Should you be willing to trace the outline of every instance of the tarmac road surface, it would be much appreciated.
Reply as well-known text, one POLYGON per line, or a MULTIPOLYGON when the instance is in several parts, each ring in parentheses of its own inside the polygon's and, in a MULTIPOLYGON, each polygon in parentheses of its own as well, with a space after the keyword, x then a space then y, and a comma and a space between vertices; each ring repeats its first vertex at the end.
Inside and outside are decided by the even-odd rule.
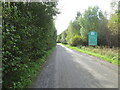
POLYGON ((72 50, 62 45, 58 44, 53 52, 48 58, 45 64, 43 65, 42 70, 33 83, 32 88, 118 88, 118 66, 99 59, 93 56, 92 56, 82 53, 72 50))

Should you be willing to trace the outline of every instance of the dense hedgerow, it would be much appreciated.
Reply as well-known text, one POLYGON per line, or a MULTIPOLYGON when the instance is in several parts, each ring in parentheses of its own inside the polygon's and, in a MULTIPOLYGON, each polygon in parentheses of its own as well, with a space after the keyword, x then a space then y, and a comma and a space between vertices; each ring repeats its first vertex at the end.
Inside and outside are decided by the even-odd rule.
POLYGON ((12 88, 14 83, 20 81, 20 76, 23 71, 21 70, 23 70, 21 65, 26 65, 26 69, 27 67, 27 63, 34 62, 35 62, 40 58, 46 54, 48 50, 49 50, 56 45, 56 30, 54 24, 54 20, 53 16, 55 16, 58 12, 57 8, 56 7, 56 3, 50 2, 31 2, 33 3, 27 2, 5 2, 1 4, 3 8, 2 11, 2 25, 3 23, 2 36, 3 42, 2 46, 2 50, 3 60, 2 59, 3 65, 3 89, 4 87, 8 88, 12 88))

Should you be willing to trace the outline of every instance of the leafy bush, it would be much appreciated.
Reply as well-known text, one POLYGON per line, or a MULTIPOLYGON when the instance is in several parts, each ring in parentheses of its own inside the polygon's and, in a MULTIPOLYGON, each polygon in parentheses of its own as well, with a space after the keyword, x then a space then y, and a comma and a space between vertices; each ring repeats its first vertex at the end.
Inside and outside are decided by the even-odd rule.
POLYGON ((73 36, 69 43, 71 44, 69 45, 76 46, 82 44, 82 41, 81 36, 77 35, 73 36))
POLYGON ((65 31, 61 33, 61 43, 66 44, 67 43, 66 38, 67 35, 65 31))
POLYGON ((2 30, 3 40, 2 48, 3 62, 3 88, 13 88, 14 84, 21 81, 20 76, 23 71, 23 74, 26 67, 26 69, 29 67, 30 63, 34 63, 39 59, 43 57, 48 51, 49 50, 56 45, 56 31, 55 26, 53 22, 54 18, 53 18, 57 13, 56 3, 50 2, 39 2, 41 3, 35 2, 31 2, 33 3, 28 2, 22 3, 24 2, 3 2, 2 5, 3 8, 2 13, 3 14, 2 21, 3 26, 2 30))

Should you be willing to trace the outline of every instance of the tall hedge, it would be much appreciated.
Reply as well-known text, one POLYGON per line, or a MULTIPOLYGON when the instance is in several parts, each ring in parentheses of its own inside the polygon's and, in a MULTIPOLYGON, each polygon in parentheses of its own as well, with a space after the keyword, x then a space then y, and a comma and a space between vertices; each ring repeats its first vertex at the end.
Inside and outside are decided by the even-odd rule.
POLYGON ((56 31, 54 23, 54 19, 53 16, 55 16, 58 12, 56 7, 56 3, 52 2, 31 2, 33 3, 27 2, 6 2, 2 3, 2 5, 3 9, 2 10, 2 25, 3 23, 2 36, 3 42, 2 46, 3 64, 3 87, 8 87, 6 88, 12 87, 14 81, 15 83, 16 79, 12 77, 18 77, 19 79, 19 74, 20 74, 22 70, 21 66, 22 64, 26 64, 30 62, 34 62, 46 54, 47 51, 56 45, 56 31))

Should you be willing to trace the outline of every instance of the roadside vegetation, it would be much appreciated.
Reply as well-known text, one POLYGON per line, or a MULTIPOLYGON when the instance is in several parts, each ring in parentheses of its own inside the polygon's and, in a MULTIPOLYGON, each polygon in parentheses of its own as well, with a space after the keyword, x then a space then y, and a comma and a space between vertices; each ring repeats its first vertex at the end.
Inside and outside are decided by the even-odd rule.
POLYGON ((101 59, 109 62, 117 65, 120 65, 119 57, 120 58, 118 55, 118 48, 111 48, 97 46, 97 47, 88 46, 90 47, 86 46, 87 47, 83 46, 78 46, 74 47, 76 46, 72 46, 64 44, 62 45, 66 45, 65 46, 72 49, 76 51, 86 53, 90 55, 95 56, 101 59))
POLYGON ((118 39, 118 38, 120 35, 120 33, 118 33, 120 27, 119 16, 120 11, 118 10, 118 6, 120 6, 120 2, 117 2, 113 0, 111 3, 112 12, 109 19, 107 17, 107 13, 100 10, 101 9, 97 6, 93 7, 88 7, 90 8, 86 9, 84 13, 77 12, 77 14, 75 20, 70 22, 70 23, 67 29, 59 35, 57 37, 57 43, 67 44, 66 45, 66 46, 75 50, 87 53, 91 55, 93 55, 101 58, 112 63, 117 64, 120 59, 118 56, 119 46, 118 47, 118 42, 120 42, 118 39), (91 47, 93 46, 88 46, 88 34, 90 31, 94 31, 97 32, 98 36, 97 41, 97 46, 91 47))
POLYGON ((56 7, 57 3, 51 2, 3 2, 2 5, 2 27, 3 25, 2 32, 2 55, 3 77, 3 81, 2 86, 3 84, 3 89, 6 88, 25 88, 29 86, 44 62, 47 57, 51 52, 52 48, 56 46, 56 44, 57 32, 54 23, 54 18, 58 12, 57 8, 56 7))
POLYGON ((18 71, 22 71, 22 72, 18 74, 16 72, 16 76, 14 77, 13 78, 17 80, 21 80, 17 82, 15 82, 13 83, 13 87, 11 88, 31 88, 31 86, 36 77, 39 73, 42 68, 42 66, 46 61, 48 56, 53 52, 54 48, 54 46, 52 49, 48 50, 46 54, 45 55, 41 57, 37 60, 33 62, 27 62, 29 63, 19 65, 21 68, 18 69, 18 71))

